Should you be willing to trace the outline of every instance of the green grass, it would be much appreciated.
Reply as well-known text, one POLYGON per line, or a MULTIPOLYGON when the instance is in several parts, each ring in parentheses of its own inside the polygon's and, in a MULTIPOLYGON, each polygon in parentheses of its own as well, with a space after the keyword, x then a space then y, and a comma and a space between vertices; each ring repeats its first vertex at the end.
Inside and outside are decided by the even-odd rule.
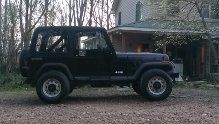
POLYGON ((24 84, 25 77, 24 79, 20 74, 15 73, 11 73, 9 74, 0 74, 0 92, 5 91, 26 91, 33 90, 33 89, 30 85, 26 84, 24 84))
POLYGON ((195 89, 193 88, 197 89, 210 90, 214 90, 219 91, 219 85, 212 85, 211 83, 204 81, 195 81, 193 82, 176 82, 175 87, 186 88, 191 88, 195 89))

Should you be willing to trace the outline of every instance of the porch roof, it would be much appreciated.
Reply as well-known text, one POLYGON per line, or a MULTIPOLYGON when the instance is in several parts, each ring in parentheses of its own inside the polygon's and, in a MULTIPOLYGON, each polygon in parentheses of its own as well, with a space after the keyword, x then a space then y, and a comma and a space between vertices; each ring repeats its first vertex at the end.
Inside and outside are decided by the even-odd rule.
MULTIPOLYGON (((112 33, 118 31, 137 32, 153 33, 157 32, 164 33, 176 33, 195 34, 203 34, 204 32, 204 28, 201 22, 202 21, 191 21, 173 20, 164 20, 153 19, 149 19, 139 22, 127 24, 115 27, 107 31, 110 33, 112 33)), ((219 37, 219 21, 208 21, 208 23, 207 23, 210 28, 210 31, 214 38, 215 36, 218 37, 219 37)))

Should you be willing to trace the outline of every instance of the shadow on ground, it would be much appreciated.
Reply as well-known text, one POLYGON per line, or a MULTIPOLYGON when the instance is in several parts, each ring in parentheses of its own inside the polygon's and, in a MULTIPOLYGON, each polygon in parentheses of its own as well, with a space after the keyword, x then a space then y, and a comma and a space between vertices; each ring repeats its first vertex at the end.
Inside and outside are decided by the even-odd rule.
MULTIPOLYGON (((218 97, 207 93, 194 90, 174 90, 170 97, 165 100, 161 101, 153 102, 146 99, 139 95, 138 95, 131 90, 124 91, 120 91, 115 89, 107 89, 101 90, 102 89, 95 91, 88 91, 80 92, 76 91, 71 94, 67 97, 60 103, 58 104, 75 104, 75 105, 83 103, 84 104, 102 104, 112 103, 118 105, 131 103, 129 104, 135 103, 140 104, 144 103, 145 104, 154 104, 166 106, 174 105, 179 103, 188 102, 197 102, 208 103, 213 101, 218 100, 218 97)), ((35 92, 31 92, 17 93, 13 92, 15 93, 0 93, 0 106, 44 106, 50 105, 44 103, 40 101, 35 92)))

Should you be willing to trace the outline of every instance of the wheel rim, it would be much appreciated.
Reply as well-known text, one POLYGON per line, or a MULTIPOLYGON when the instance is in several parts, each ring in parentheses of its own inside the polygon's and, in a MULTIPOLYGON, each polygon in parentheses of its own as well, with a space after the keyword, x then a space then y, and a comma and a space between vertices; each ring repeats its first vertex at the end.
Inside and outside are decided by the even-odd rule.
POLYGON ((44 95, 46 95, 48 97, 57 97, 61 92, 61 85, 60 81, 59 81, 55 79, 50 79, 46 80, 43 84, 43 91, 44 95))
POLYGON ((163 78, 159 76, 156 76, 152 77, 149 81, 148 86, 149 92, 155 95, 160 95, 164 93, 166 89, 167 86, 165 85, 167 84, 164 78, 163 78))

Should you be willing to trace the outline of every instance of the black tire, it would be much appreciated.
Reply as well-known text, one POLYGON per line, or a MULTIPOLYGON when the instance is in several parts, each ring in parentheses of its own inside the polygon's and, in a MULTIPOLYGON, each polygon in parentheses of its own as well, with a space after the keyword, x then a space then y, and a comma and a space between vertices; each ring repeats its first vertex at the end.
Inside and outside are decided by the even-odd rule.
POLYGON ((141 78, 140 87, 141 92, 144 97, 152 101, 158 101, 166 99, 171 93, 172 91, 172 81, 170 77, 167 73, 162 70, 158 69, 153 69, 144 73, 141 78))
POLYGON ((65 74, 61 73, 63 72, 54 71, 50 71, 41 75, 37 82, 36 86, 36 90, 37 94, 42 101, 48 103, 56 103, 60 102, 63 98, 67 96, 69 92, 70 84, 68 79, 65 74), (53 96, 50 94, 46 92, 54 92, 57 91, 56 95, 53 96), (46 90, 46 85, 48 82, 49 86, 48 85, 46 90), (56 91, 49 91, 49 89, 51 90, 51 89, 56 91), (56 84, 54 84, 55 83, 53 82, 58 83, 56 84), (53 84, 49 84, 52 83, 54 83, 53 84), (58 85, 60 86, 58 87, 57 85, 58 85), (58 90, 59 88, 59 92, 58 90), (50 87, 52 88, 49 88, 50 87))
POLYGON ((140 95, 143 94, 141 92, 139 83, 132 83, 132 87, 135 92, 140 95))

